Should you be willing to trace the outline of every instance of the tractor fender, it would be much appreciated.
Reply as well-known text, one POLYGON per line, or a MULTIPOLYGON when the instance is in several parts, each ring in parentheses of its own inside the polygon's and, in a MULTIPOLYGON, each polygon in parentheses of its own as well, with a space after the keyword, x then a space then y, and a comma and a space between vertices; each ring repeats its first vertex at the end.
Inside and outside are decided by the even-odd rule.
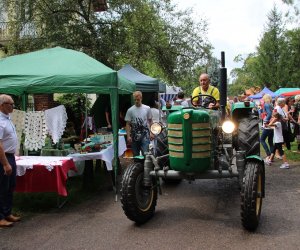
POLYGON ((255 159, 259 161, 263 164, 264 164, 264 161, 260 156, 256 155, 250 155, 246 157, 246 160, 251 159, 255 159))
POLYGON ((256 161, 260 163, 261 165, 262 163, 263 168, 263 172, 262 176, 263 180, 262 181, 263 185, 262 190, 262 197, 265 197, 265 166, 264 161, 260 156, 256 155, 251 155, 246 157, 246 162, 252 161, 256 161))
POLYGON ((251 102, 247 105, 245 105, 245 102, 240 102, 233 104, 231 107, 231 115, 234 121, 235 119, 236 121, 243 117, 248 116, 252 113, 252 109, 254 108, 254 104, 255 103, 251 102))

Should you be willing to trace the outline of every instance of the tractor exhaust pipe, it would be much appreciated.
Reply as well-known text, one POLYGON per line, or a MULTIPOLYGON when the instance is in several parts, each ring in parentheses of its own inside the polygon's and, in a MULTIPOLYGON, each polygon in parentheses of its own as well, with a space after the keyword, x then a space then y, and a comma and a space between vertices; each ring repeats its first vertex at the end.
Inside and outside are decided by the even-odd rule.
POLYGON ((220 77, 220 104, 222 115, 222 120, 224 120, 226 115, 227 96, 227 69, 225 66, 225 52, 222 51, 221 54, 221 60, 220 77))

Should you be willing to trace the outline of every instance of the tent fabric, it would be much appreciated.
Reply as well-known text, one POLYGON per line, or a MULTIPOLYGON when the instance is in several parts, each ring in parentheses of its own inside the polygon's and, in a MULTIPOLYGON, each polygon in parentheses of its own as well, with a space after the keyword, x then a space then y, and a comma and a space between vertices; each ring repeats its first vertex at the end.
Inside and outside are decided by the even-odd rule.
MULTIPOLYGON (((83 53, 69 49, 58 47, 46 49, 9 57, 0 60, 0 93, 25 96, 26 94, 45 93, 96 93, 110 94, 110 98, 112 111, 112 118, 114 143, 114 165, 118 167, 118 124, 119 94, 131 94, 135 89, 135 84, 130 81, 119 76, 117 71, 112 69, 83 53)), ((117 173, 117 167, 114 172, 117 173)))
POLYGON ((278 95, 282 95, 280 94, 284 93, 293 91, 300 90, 300 88, 280 88, 276 91, 274 92, 278 95))
POLYGON ((160 93, 161 98, 162 98, 166 101, 170 101, 181 91, 183 90, 179 87, 176 87, 174 84, 173 86, 167 85, 166 88, 166 92, 161 94, 160 93))
POLYGON ((37 51, 14 56, 7 57, 0 60, 0 92, 9 94, 18 95, 25 93, 110 93, 110 89, 118 89, 121 94, 132 93, 135 89, 134 84, 125 78, 118 76, 117 72, 85 54, 81 52, 76 51, 59 47, 49 49, 45 49, 37 51))
POLYGON ((287 97, 291 96, 300 95, 300 90, 294 90, 296 91, 286 92, 282 93, 281 96, 287 97))
POLYGON ((262 98, 264 94, 268 94, 273 98, 274 98, 279 95, 273 92, 269 89, 266 87, 264 87, 264 89, 258 93, 254 95, 249 96, 249 98, 256 99, 260 99, 262 98))
POLYGON ((166 84, 162 82, 155 78, 153 78, 142 73, 137 70, 129 64, 125 64, 118 72, 120 76, 122 76, 127 79, 135 83, 136 85, 136 90, 138 90, 142 92, 165 92, 166 90, 166 84))

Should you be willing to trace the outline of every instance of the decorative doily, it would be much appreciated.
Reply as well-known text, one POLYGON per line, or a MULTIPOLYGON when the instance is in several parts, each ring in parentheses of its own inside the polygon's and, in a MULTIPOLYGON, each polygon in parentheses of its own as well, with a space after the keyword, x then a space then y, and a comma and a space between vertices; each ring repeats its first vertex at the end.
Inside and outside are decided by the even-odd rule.
POLYGON ((44 112, 42 111, 37 111, 35 112, 31 111, 27 113, 26 112, 25 121, 25 131, 24 129, 25 135, 25 141, 24 145, 27 149, 32 150, 37 150, 42 148, 45 144, 45 139, 47 135, 47 128, 46 126, 44 112))
POLYGON ((22 135, 25 125, 25 115, 26 115, 25 111, 18 110, 14 109, 13 111, 14 112, 10 114, 11 120, 12 122, 15 126, 18 139, 17 153, 18 154, 20 147, 21 139, 22 135))
POLYGON ((59 106, 51 109, 45 110, 45 116, 46 124, 49 133, 52 137, 53 142, 55 143, 59 142, 59 141, 63 134, 66 126, 67 120, 67 113, 65 107, 62 105, 59 106))

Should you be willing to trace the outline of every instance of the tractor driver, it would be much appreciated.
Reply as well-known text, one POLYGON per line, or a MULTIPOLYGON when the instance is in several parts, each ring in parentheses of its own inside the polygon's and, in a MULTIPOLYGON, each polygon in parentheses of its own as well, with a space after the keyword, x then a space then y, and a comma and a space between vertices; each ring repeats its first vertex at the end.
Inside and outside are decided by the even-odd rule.
MULTIPOLYGON (((207 108, 214 109, 218 109, 219 107, 220 95, 219 90, 215 87, 210 85, 210 79, 208 74, 204 73, 200 75, 199 80, 200 86, 195 88, 192 94, 192 99, 197 96, 202 94, 203 95, 209 95, 215 98, 216 102, 215 104, 211 102, 208 104, 207 108)), ((196 98, 193 100, 193 104, 196 105, 198 104, 198 98, 196 98)), ((206 99, 209 99, 209 97, 204 97, 203 96, 204 100, 201 100, 205 102, 205 98, 206 99)))

